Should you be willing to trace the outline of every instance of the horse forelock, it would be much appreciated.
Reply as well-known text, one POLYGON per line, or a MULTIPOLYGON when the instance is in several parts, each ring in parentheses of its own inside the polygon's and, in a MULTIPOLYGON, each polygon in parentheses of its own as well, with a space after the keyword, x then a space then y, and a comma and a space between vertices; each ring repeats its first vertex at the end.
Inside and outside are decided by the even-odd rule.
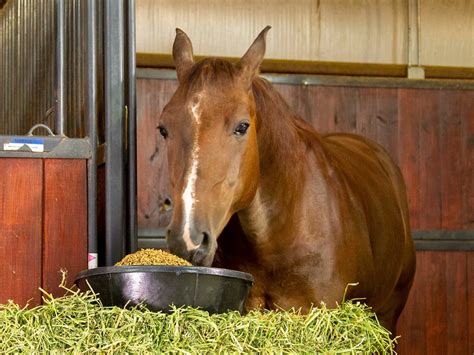
POLYGON ((206 58, 195 65, 190 72, 189 76, 187 78, 187 84, 189 88, 189 92, 191 93, 205 89, 215 88, 219 90, 224 85, 233 85, 236 78, 236 68, 229 62, 219 58, 206 58))

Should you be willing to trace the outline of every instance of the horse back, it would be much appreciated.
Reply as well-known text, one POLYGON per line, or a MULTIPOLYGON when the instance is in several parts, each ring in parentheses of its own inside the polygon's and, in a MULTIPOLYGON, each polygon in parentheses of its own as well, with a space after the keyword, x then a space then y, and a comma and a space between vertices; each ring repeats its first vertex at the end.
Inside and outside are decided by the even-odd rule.
POLYGON ((324 135, 321 139, 329 161, 338 176, 344 182, 348 199, 356 199, 363 208, 367 226, 372 258, 378 280, 375 292, 379 294, 386 290, 398 287, 402 284, 410 285, 413 277, 415 260, 413 243, 410 230, 408 206, 404 181, 400 171, 383 147, 370 140, 358 135, 337 133, 324 135))

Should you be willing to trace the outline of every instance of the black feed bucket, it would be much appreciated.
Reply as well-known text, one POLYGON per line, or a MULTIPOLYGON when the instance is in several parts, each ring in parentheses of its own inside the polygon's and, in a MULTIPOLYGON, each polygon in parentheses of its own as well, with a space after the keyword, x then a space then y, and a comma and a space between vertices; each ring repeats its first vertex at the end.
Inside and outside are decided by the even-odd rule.
POLYGON ((221 313, 236 310, 242 313, 249 292, 254 282, 252 275, 239 271, 215 268, 184 266, 114 266, 110 267, 101 267, 80 272, 76 277, 75 282, 82 291, 91 289, 96 293, 104 306, 116 306, 121 307, 142 304, 152 311, 160 311, 169 312, 172 306, 190 306, 202 309, 212 313, 221 313))

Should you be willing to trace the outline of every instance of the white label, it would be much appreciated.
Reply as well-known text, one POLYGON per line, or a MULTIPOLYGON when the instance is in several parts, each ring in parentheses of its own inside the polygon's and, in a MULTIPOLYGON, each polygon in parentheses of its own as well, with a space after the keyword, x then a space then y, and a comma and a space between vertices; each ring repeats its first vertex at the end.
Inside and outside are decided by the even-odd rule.
POLYGON ((44 152, 44 144, 21 143, 15 143, 9 142, 11 143, 4 143, 4 150, 7 151, 15 151, 20 150, 24 145, 28 146, 31 150, 33 152, 44 152))
POLYGON ((89 253, 88 256, 88 269, 98 268, 98 254, 96 253, 89 253))

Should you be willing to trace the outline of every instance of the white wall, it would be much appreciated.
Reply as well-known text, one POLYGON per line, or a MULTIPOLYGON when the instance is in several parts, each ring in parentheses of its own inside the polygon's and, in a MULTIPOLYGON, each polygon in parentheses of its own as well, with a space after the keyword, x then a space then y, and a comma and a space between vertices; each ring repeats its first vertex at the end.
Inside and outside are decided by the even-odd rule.
POLYGON ((365 63, 408 64, 408 2, 420 3, 420 65, 474 67, 474 0, 252 0, 136 0, 137 26, 137 52, 170 54, 176 26, 182 28, 192 38, 195 54, 238 57, 242 55, 260 30, 269 24, 273 27, 268 36, 267 58, 278 59, 365 63))

